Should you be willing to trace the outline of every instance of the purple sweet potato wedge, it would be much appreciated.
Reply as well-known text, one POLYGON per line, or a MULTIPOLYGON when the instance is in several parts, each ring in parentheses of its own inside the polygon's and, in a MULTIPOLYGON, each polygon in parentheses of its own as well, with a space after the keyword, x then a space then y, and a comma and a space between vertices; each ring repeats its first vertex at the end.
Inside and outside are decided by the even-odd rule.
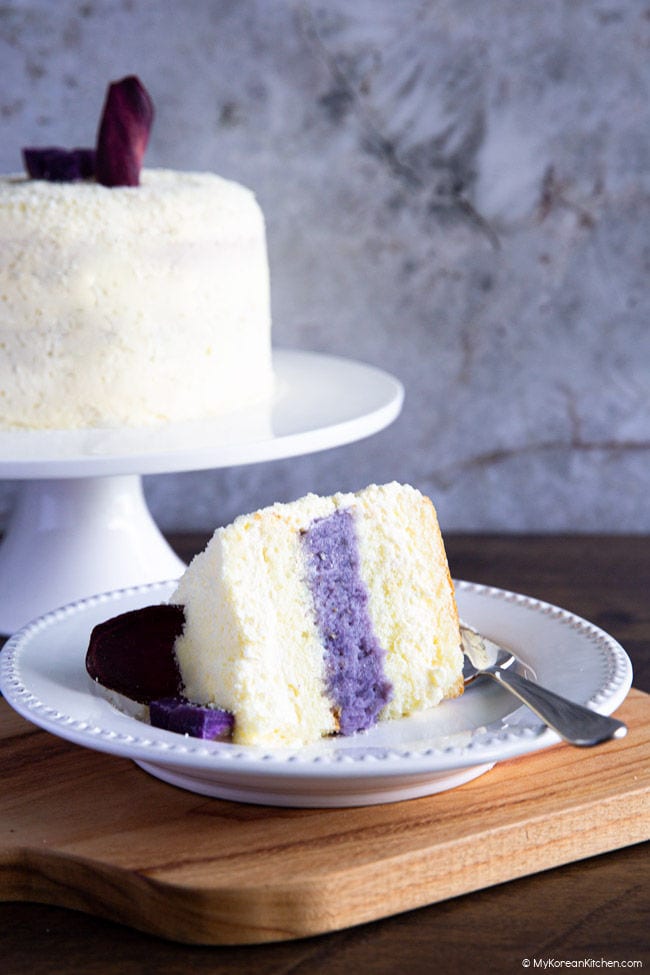
POLYGON ((95 148, 77 148, 69 150, 55 146, 23 148, 23 160, 26 171, 31 178, 62 182, 92 179, 107 187, 139 185, 142 163, 154 117, 154 106, 151 97, 137 76, 131 75, 109 85, 98 130, 95 148))
POLYGON ((27 147, 22 150, 24 166, 30 178, 45 180, 53 182, 71 182, 90 179, 94 177, 95 171, 95 150, 87 148, 77 148, 70 150, 58 147, 27 147))
POLYGON ((146 89, 134 74, 109 85, 97 136, 95 171, 97 181, 107 187, 122 186, 139 186, 140 173, 154 115, 153 103, 146 89))
POLYGON ((189 736, 206 740, 227 740, 231 737, 234 724, 234 715, 224 710, 194 704, 181 697, 171 697, 150 702, 150 721, 152 726, 189 736))
POLYGON ((104 686, 140 703, 147 704, 153 700, 180 695, 181 679, 173 649, 176 638, 182 632, 185 622, 183 606, 161 604, 123 613, 95 626, 91 634, 86 659, 86 668, 90 676, 104 686))

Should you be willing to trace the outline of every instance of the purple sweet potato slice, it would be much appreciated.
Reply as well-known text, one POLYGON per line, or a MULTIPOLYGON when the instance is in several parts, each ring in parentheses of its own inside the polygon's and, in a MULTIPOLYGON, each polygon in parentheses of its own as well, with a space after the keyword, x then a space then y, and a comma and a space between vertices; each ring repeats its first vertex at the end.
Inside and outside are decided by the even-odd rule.
POLYGON ((25 169, 31 178, 56 182, 71 182, 90 179, 95 175, 95 150, 88 148, 77 148, 70 150, 58 147, 51 146, 42 148, 34 147, 23 148, 22 152, 25 169))
POLYGON ((90 676, 104 686, 140 703, 147 704, 152 700, 178 696, 181 688, 181 679, 173 650, 176 637, 180 635, 186 622, 182 606, 162 604, 126 612, 96 625, 91 634, 86 659, 86 667, 90 676))
POLYGON ((69 150, 55 146, 43 147, 31 147, 23 149, 23 162, 30 178, 61 182, 66 182, 93 178, 106 187, 139 185, 142 163, 154 117, 154 104, 148 92, 137 76, 131 75, 109 85, 98 130, 95 148, 80 148, 69 150))
POLYGON ((97 136, 95 170, 97 181, 107 187, 122 186, 139 186, 140 173, 154 115, 153 103, 146 89, 134 74, 109 85, 97 136))
POLYGON ((234 716, 225 710, 194 704, 181 697, 171 697, 150 702, 150 722, 152 726, 189 736, 206 740, 226 740, 231 737, 234 724, 234 716))

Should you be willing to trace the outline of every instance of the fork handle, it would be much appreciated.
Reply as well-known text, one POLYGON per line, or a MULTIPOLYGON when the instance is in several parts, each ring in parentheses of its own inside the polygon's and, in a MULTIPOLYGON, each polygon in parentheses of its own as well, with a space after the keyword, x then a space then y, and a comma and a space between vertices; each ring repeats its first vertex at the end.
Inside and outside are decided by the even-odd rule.
POLYGON ((515 695, 551 728, 566 741, 577 746, 591 746, 612 738, 623 738, 627 732, 627 726, 619 720, 603 715, 583 706, 570 701, 511 671, 493 667, 483 672, 508 689, 515 695))

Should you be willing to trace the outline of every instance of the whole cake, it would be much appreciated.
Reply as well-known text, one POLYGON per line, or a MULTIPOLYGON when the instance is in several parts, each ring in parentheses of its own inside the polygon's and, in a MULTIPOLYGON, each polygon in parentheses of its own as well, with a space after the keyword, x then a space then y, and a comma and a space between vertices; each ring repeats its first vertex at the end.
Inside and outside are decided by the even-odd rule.
POLYGON ((263 215, 250 190, 212 174, 144 169, 139 186, 106 187, 94 181, 58 182, 11 177, 0 178, 0 424, 4 427, 65 428, 102 425, 134 425, 218 415, 268 396, 272 388, 269 279, 263 215))
POLYGON ((444 698, 459 695, 463 689, 461 640, 453 586, 435 510, 430 500, 408 485, 393 483, 329 497, 310 495, 290 504, 277 504, 243 517, 216 531, 205 550, 192 561, 171 598, 172 607, 157 607, 168 616, 151 654, 142 640, 132 640, 136 656, 148 657, 151 666, 169 650, 175 669, 163 687, 148 688, 142 679, 137 694, 116 663, 121 640, 125 668, 133 667, 133 654, 124 652, 123 634, 135 625, 147 627, 147 615, 127 614, 94 629, 86 661, 92 678, 151 705, 152 720, 183 731, 183 723, 174 724, 174 710, 178 705, 231 716, 233 741, 255 745, 300 745, 337 732, 345 736, 369 728, 378 721, 403 716, 438 704, 444 698), (152 700, 159 696, 175 698, 171 701, 152 700))
POLYGON ((137 78, 133 75, 110 86, 95 149, 65 151, 53 148, 23 150, 29 177, 0 177, 0 426, 6 428, 64 428, 135 425, 217 416, 267 398, 272 390, 270 296, 264 218, 251 190, 213 174, 144 169, 140 165, 154 113, 149 96, 137 78))

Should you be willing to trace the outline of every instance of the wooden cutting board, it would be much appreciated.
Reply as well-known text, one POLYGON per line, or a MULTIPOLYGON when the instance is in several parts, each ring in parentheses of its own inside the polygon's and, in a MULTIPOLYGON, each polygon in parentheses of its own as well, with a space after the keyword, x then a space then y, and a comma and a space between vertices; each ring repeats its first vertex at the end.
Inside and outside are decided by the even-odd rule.
POLYGON ((634 689, 618 713, 630 726, 628 737, 589 750, 562 745, 498 765, 486 774, 454 790, 401 803, 353 809, 289 809, 255 806, 204 798, 170 787, 147 775, 131 762, 74 746, 28 724, 0 700, 0 897, 6 900, 38 901, 87 911, 166 938, 190 943, 241 944, 298 938, 370 921, 648 839, 650 834, 650 697, 634 689))

